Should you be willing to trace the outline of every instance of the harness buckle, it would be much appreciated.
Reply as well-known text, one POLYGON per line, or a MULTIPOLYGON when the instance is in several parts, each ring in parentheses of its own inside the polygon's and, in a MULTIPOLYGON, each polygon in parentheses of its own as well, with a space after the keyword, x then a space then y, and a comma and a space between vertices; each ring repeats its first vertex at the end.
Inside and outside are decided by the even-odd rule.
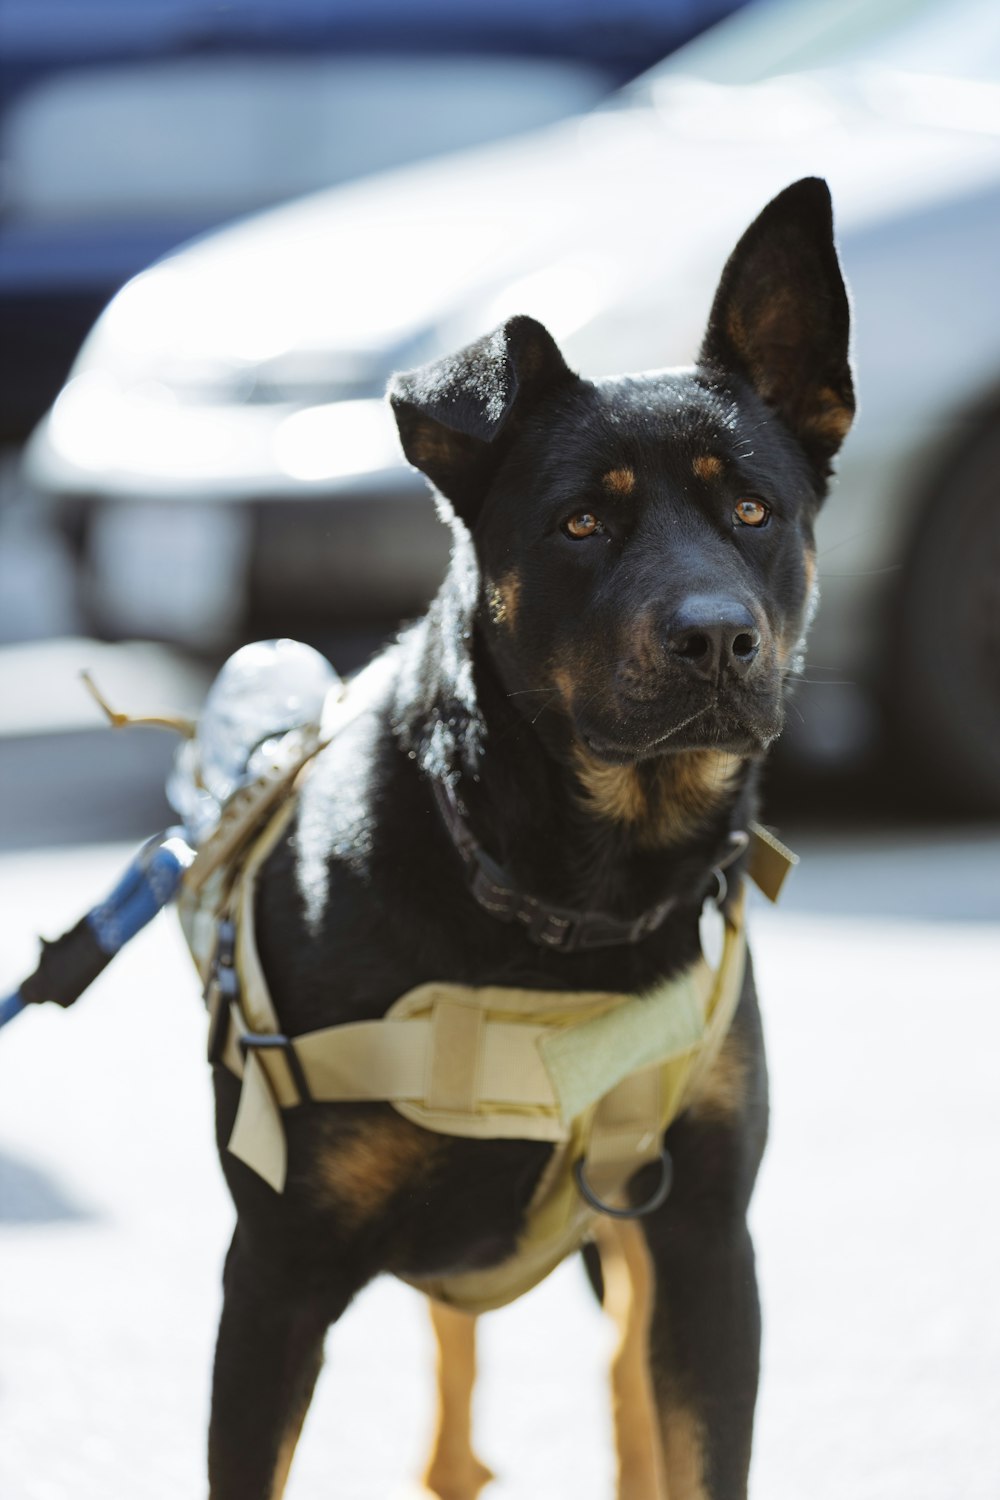
POLYGON ((294 1040, 281 1033, 244 1032, 239 1038, 238 1043, 241 1054, 245 1057, 250 1051, 280 1051, 288 1067, 290 1075, 299 1095, 299 1104, 313 1103, 313 1097, 294 1045, 294 1040))
POLYGON ((239 999, 239 982, 235 964, 236 931, 234 922, 224 918, 218 924, 215 950, 206 982, 203 998, 209 1010, 210 1019, 207 1054, 209 1063, 214 1066, 221 1062, 228 1035, 231 1003, 239 999))

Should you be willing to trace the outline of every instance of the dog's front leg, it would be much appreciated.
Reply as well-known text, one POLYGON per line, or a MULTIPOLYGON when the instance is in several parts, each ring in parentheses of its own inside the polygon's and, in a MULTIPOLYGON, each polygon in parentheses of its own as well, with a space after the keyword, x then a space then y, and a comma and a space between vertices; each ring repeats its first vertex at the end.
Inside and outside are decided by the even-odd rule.
POLYGON ((611 1366, 612 1415, 617 1465, 616 1500, 671 1500, 666 1489, 655 1401, 650 1375, 648 1350, 654 1286, 652 1264, 641 1229, 636 1223, 603 1219, 595 1223, 594 1235, 599 1252, 605 1310, 616 1324, 618 1339, 611 1366))
POLYGON ((351 1292, 341 1294, 335 1285, 318 1289, 296 1285, 290 1277, 275 1274, 247 1250, 238 1227, 228 1254, 224 1278, 224 1301, 215 1357, 209 1448, 210 1500, 280 1500, 321 1364, 325 1331, 346 1307, 351 1292))
POLYGON ((746 1500, 759 1360, 760 1320, 752 1244, 745 1223, 699 1225, 681 1220, 674 1214, 648 1229, 656 1280, 650 1335, 650 1357, 659 1416, 668 1500, 746 1500))
POLYGON ((481 1490, 494 1476, 473 1452, 471 1431, 472 1401, 476 1371, 475 1355, 476 1321, 474 1317, 431 1300, 429 1307, 438 1349, 437 1379, 438 1385, 438 1413, 431 1455, 423 1482, 423 1492, 429 1500, 475 1500, 481 1490))

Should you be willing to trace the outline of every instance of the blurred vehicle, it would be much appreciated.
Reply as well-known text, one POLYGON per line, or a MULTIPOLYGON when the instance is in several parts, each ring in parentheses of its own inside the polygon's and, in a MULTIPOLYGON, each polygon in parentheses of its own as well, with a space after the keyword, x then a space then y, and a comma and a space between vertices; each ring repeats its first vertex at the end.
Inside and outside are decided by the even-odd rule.
POLYGON ((137 278, 109 306, 29 449, 26 474, 77 535, 89 603, 105 629, 210 645, 277 631, 316 640, 335 622, 384 619, 419 608, 438 580, 446 544, 420 477, 403 468, 382 391, 388 374, 458 346, 517 311, 540 317, 584 374, 688 362, 695 354, 723 259, 744 227, 774 193, 797 177, 818 172, 830 181, 853 304, 860 413, 820 526, 821 609, 787 738, 806 761, 845 764, 894 738, 900 770, 921 771, 925 793, 960 788, 972 805, 1000 810, 1000 508, 993 502, 1000 445, 1000 324, 995 311, 1000 251, 1000 12, 991 0, 839 0, 770 0, 733 15, 592 114, 533 135, 323 193, 216 234, 137 278))
POLYGON ((195 0, 3 0, 0 17, 0 440, 22 438, 54 398, 90 325, 125 281, 184 240, 241 214, 375 170, 527 130, 582 110, 740 1, 723 0, 565 0, 557 6, 505 0, 481 8, 460 0, 242 0, 234 6, 195 0))

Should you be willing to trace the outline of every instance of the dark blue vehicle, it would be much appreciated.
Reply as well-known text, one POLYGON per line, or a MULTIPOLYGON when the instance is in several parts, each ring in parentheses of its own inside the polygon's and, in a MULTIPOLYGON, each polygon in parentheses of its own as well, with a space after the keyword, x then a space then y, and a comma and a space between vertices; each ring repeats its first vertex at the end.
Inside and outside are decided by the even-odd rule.
POLYGON ((107 301, 129 278, 176 245, 233 217, 359 175, 529 129, 582 110, 741 2, 733 0, 502 0, 484 7, 461 0, 237 0, 2 0, 0 27, 0 440, 21 439, 55 397, 83 337, 107 301))

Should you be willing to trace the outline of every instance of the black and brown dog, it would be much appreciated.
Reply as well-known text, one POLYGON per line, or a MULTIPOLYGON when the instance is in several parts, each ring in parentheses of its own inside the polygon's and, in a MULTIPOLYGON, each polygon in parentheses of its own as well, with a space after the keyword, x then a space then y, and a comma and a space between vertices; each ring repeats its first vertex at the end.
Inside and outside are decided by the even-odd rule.
MULTIPOLYGON (((453 356, 393 380, 390 394, 407 458, 430 478, 455 537, 451 569, 427 615, 390 648, 384 691, 321 755, 303 791, 296 825, 262 871, 257 914, 259 948, 278 1014, 288 1034, 381 1015, 403 993, 428 980, 566 990, 639 991, 689 965, 699 953, 699 912, 713 886, 712 871, 753 814, 758 765, 782 726, 785 685, 795 671, 814 596, 814 521, 855 406, 848 357, 849 314, 825 183, 809 178, 783 191, 745 233, 724 271, 695 368, 592 381, 572 374, 545 328, 522 316, 453 356), (514 888, 553 905, 630 919, 673 897, 673 910, 641 938, 572 952, 539 944, 523 922, 503 922, 476 901, 433 788, 447 781, 475 838, 514 888)), ((226 1266, 209 1441, 212 1500, 271 1500, 280 1494, 318 1371, 326 1332, 361 1287, 382 1271, 418 1278, 497 1264, 509 1256, 551 1147, 535 1141, 461 1139, 422 1130, 386 1105, 305 1105, 287 1112, 288 1183, 280 1196, 225 1150, 239 1095, 233 1075, 215 1070, 220 1150, 239 1218, 226 1266)), ((668 1130, 675 1182, 666 1203, 634 1229, 652 1268, 649 1350, 669 1500, 735 1500, 746 1493, 758 1367, 759 1313, 746 1211, 767 1132, 766 1072, 750 968, 732 1029, 700 1096, 668 1130)), ((486 1476, 453 1431, 428 1483, 431 1494, 471 1500, 486 1476)), ((650 1497, 649 1479, 620 1492, 650 1497)))

